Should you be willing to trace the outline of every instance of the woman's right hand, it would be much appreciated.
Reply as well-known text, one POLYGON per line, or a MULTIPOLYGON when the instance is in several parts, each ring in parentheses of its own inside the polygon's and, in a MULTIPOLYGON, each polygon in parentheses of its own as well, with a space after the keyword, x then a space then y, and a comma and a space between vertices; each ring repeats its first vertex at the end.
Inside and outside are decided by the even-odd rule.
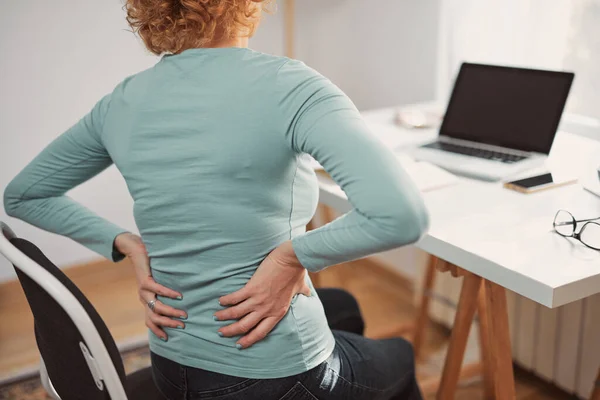
POLYGON ((186 327, 183 322, 175 318, 188 318, 185 312, 169 306, 156 299, 157 295, 174 299, 182 299, 181 294, 158 283, 153 279, 150 266, 150 262, 145 245, 139 236, 129 233, 124 233, 117 236, 115 240, 115 247, 123 254, 129 258, 134 268, 138 289, 139 300, 143 304, 145 311, 145 324, 155 335, 164 341, 167 341, 168 337, 163 327, 180 328, 186 327), (154 309, 150 309, 149 305, 151 301, 154 301, 154 309))

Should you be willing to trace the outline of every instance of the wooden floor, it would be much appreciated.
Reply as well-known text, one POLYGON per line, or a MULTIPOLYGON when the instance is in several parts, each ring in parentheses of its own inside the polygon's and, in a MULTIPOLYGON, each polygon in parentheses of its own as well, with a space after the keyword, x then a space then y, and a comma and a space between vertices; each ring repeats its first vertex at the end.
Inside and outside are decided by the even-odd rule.
MULTIPOLYGON (((403 325, 411 321, 415 312, 411 285, 404 279, 373 262, 361 261, 329 268, 319 274, 319 283, 323 286, 343 287, 356 295, 366 320, 366 335, 373 338, 389 337, 403 325)), ((125 262, 118 264, 100 262, 64 270, 67 274, 89 298, 108 325, 118 343, 146 335, 141 304, 137 300, 134 277, 130 265, 125 262)), ((17 282, 0 283, 0 363, 0 379, 25 368, 37 365, 38 355, 33 334, 33 321, 24 296, 17 282)), ((572 398, 524 371, 516 369, 517 399, 522 400, 559 400, 572 398)), ((449 337, 449 331, 439 326, 430 326, 425 345, 425 359, 443 349, 449 337)), ((478 379, 473 379, 470 383, 461 385, 456 398, 462 400, 475 400, 483 398, 482 385, 478 379)), ((433 395, 426 398, 433 399, 433 395)))

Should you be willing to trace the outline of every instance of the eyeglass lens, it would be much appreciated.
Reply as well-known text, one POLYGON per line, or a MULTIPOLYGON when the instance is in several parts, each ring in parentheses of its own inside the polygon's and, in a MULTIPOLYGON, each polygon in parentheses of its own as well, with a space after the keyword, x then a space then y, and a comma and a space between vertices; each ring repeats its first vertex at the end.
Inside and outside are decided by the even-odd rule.
POLYGON ((593 222, 587 222, 582 228, 579 238, 581 242, 590 247, 595 249, 600 250, 600 224, 593 222))
POLYGON ((568 212, 564 210, 560 210, 556 214, 553 225, 556 232, 563 236, 569 236, 567 237, 573 236, 575 228, 575 218, 568 212))

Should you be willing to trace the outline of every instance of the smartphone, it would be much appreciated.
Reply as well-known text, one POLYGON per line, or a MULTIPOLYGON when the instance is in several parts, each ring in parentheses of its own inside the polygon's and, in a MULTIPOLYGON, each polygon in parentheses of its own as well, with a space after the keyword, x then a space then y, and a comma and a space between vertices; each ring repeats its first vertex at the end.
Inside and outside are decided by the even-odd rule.
POLYGON ((555 176, 551 172, 522 179, 504 183, 504 187, 513 190, 523 193, 531 193, 566 185, 577 182, 577 178, 568 178, 555 176))

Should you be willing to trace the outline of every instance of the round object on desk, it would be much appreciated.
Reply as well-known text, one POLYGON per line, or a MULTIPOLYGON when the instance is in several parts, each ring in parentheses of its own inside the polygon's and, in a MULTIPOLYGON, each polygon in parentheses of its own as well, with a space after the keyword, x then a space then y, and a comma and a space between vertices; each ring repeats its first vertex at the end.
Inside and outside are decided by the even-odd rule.
POLYGON ((414 109, 397 109, 395 115, 395 123, 401 126, 412 129, 419 129, 432 128, 438 126, 442 118, 436 113, 429 111, 414 109))

